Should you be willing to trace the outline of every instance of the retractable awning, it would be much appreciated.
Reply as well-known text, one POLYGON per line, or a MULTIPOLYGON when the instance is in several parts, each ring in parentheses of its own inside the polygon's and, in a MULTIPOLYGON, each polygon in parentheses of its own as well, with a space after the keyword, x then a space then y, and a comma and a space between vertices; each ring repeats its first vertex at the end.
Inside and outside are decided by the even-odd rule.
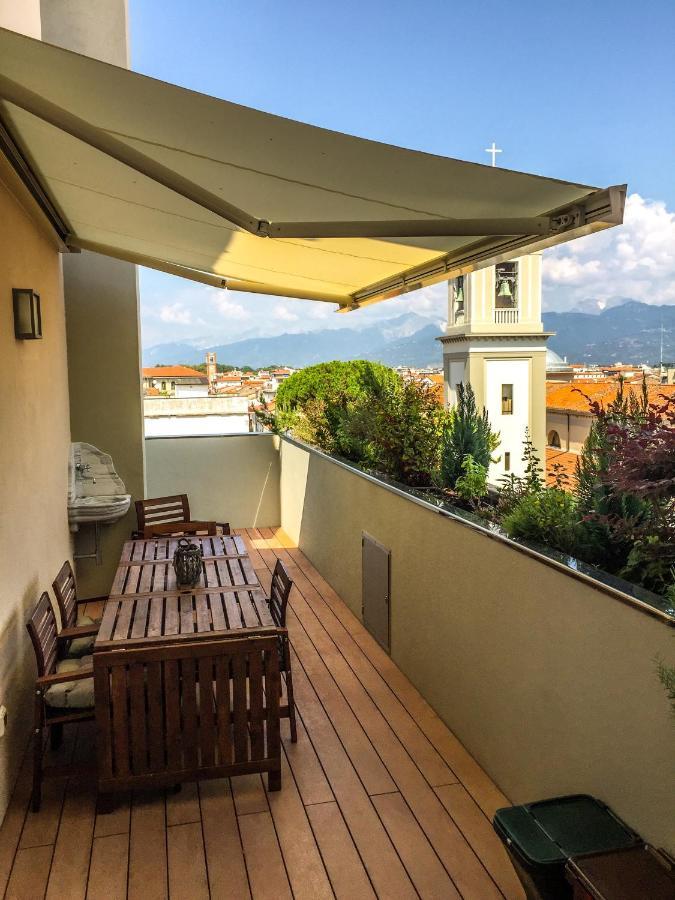
POLYGON ((88 249, 230 289, 333 302, 350 309, 622 223, 626 186, 602 189, 416 152, 310 126, 206 96, 0 29, 0 144, 69 248, 88 249))

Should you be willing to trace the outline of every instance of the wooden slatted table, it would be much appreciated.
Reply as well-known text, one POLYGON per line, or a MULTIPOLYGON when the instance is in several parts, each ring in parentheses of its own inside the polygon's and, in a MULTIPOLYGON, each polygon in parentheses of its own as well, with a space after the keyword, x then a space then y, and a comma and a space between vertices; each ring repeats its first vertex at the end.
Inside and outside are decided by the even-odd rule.
MULTIPOLYGON (((145 540, 141 539, 125 541, 120 562, 110 592, 111 597, 147 595, 178 591, 172 560, 180 538, 169 537, 145 540)), ((204 561, 202 581, 193 591, 229 590, 243 588, 260 588, 259 582, 241 536, 190 536, 189 541, 201 545, 204 561)))
POLYGON ((259 589, 244 589, 217 590, 199 589, 180 592, 169 592, 111 597, 106 601, 103 616, 94 647, 94 651, 123 646, 132 646, 219 637, 245 637, 250 635, 275 633, 279 631, 274 624, 264 592, 259 589))
POLYGON ((269 790, 278 790, 281 782, 279 640, 287 631, 276 627, 241 537, 212 536, 189 539, 200 543, 204 557, 203 582, 194 588, 178 590, 171 558, 179 540, 173 537, 126 541, 93 649, 99 790, 106 792, 140 786, 166 786, 187 780, 257 772, 269 772, 269 790))

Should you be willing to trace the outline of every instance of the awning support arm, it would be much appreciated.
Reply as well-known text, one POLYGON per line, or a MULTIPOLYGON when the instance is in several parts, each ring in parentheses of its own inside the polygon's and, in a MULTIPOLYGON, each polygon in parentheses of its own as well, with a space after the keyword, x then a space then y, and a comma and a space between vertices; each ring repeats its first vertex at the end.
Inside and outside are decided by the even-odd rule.
POLYGON ((0 75, 0 98, 19 107, 124 164, 237 226, 253 234, 260 234, 260 220, 243 211, 132 147, 114 137, 104 130, 91 124, 4 76, 0 75))
POLYGON ((434 218, 419 220, 354 221, 316 222, 290 222, 270 223, 269 236, 275 238, 332 238, 355 237, 359 238, 475 236, 498 235, 502 236, 532 234, 541 235, 550 233, 555 227, 550 217, 539 217, 492 219, 478 218, 474 219, 434 218))

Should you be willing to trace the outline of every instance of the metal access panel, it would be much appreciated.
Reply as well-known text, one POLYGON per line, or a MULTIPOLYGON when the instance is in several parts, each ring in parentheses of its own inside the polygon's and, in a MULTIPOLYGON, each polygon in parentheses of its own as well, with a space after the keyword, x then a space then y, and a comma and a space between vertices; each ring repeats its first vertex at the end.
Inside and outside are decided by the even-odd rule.
POLYGON ((390 551, 363 531, 362 536, 362 612, 364 625, 383 648, 389 652, 390 644, 390 551))

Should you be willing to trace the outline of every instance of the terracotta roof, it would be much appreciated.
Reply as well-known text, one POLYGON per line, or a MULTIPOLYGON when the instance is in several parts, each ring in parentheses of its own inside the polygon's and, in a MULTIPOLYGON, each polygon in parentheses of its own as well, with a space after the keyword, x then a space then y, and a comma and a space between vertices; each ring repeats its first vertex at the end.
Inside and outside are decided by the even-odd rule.
POLYGON ((184 366, 157 366, 153 367, 143 367, 142 373, 143 378, 197 378, 205 382, 207 379, 205 374, 194 369, 184 366))
POLYGON ((556 482, 556 474, 563 473, 567 475, 568 479, 562 486, 569 490, 573 489, 574 485, 576 469, 576 464, 579 457, 577 453, 550 448, 546 448, 546 480, 547 486, 554 486, 556 482))
POLYGON ((145 389, 144 394, 145 396, 150 397, 160 396, 160 389, 153 387, 149 387, 145 389))
MULTIPOLYGON (((615 398, 619 383, 613 378, 600 381, 588 381, 578 380, 572 383, 547 382, 547 393, 546 404, 548 410, 561 410, 578 414, 591 415, 588 399, 599 402, 606 406, 615 398)), ((675 385, 666 385, 647 383, 648 396, 651 402, 658 402, 661 394, 669 396, 675 395, 675 385)), ((633 393, 637 396, 641 397, 642 385, 641 381, 624 384, 624 394, 633 393)))

